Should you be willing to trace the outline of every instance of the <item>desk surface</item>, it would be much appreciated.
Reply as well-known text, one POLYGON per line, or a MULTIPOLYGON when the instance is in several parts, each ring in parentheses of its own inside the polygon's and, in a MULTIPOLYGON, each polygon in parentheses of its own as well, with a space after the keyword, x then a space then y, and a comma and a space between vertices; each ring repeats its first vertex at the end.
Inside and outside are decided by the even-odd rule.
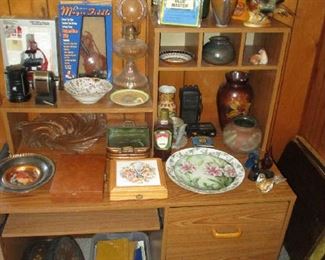
MULTIPOLYGON (((284 182, 277 185, 268 193, 264 194, 258 190, 254 182, 252 182, 246 177, 240 186, 233 190, 222 194, 204 195, 194 193, 183 189, 175 184, 166 176, 168 192, 168 199, 146 200, 110 201, 106 183, 105 186, 104 199, 100 202, 95 203, 77 202, 68 202, 62 203, 52 202, 50 197, 49 190, 51 182, 36 190, 26 194, 22 194, 0 193, 0 214, 25 213, 47 213, 70 212, 83 212, 112 210, 131 209, 148 209, 159 208, 193 206, 222 205, 230 204, 253 203, 259 203, 277 201, 295 201, 295 196, 288 184, 284 182)), ((279 175, 279 171, 273 166, 273 170, 279 175)))

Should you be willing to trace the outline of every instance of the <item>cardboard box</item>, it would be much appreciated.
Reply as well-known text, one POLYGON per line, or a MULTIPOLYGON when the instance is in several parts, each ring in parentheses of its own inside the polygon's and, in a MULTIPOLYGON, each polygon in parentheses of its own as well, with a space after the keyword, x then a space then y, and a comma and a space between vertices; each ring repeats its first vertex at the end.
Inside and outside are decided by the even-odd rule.
POLYGON ((103 200, 104 186, 104 178, 106 167, 106 159, 104 155, 88 155, 75 154, 71 155, 61 155, 56 161, 56 170, 50 189, 51 200, 55 202, 67 202, 71 201, 82 202, 97 202, 103 200))
POLYGON ((134 200, 157 199, 164 199, 168 197, 168 193, 165 178, 165 173, 161 159, 155 158, 148 159, 128 160, 110 160, 109 186, 110 200, 116 201, 121 200, 134 200))
POLYGON ((33 70, 52 71, 57 78, 59 75, 58 64, 57 43, 56 24, 55 20, 39 19, 26 19, 8 18, 2 17, 0 20, 0 35, 4 69, 5 68, 10 65, 23 64, 28 70, 35 71, 33 70))
POLYGON ((58 25, 59 37, 61 56, 62 78, 63 82, 75 78, 83 76, 96 77, 103 78, 112 81, 112 4, 106 0, 101 3, 61 1, 58 7, 59 20, 58 25))

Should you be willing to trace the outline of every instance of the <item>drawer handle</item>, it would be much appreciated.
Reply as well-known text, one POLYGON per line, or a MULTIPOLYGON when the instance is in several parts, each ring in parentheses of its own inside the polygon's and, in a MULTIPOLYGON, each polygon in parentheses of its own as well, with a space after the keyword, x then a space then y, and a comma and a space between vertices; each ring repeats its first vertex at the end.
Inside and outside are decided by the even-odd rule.
POLYGON ((212 233, 214 237, 219 239, 220 238, 237 238, 241 236, 243 231, 239 230, 235 232, 226 232, 228 233, 219 232, 214 229, 213 228, 212 233))

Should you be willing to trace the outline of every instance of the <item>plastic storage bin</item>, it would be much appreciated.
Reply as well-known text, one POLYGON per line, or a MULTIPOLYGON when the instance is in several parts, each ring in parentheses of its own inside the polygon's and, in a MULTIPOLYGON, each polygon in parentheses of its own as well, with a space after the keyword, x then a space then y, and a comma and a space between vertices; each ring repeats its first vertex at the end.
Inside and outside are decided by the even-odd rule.
POLYGON ((128 240, 137 241, 144 241, 146 257, 146 260, 151 260, 150 247, 149 239, 147 235, 145 233, 141 232, 133 232, 129 233, 110 233, 98 234, 94 235, 91 241, 90 254, 89 260, 95 260, 96 258, 96 245, 98 241, 105 240, 111 240, 116 239, 127 238, 128 240))

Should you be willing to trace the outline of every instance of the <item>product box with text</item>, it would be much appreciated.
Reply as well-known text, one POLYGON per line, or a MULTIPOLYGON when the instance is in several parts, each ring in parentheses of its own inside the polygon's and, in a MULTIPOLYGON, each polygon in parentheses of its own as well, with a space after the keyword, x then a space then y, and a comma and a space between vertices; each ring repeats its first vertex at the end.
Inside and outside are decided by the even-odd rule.
POLYGON ((112 5, 108 3, 100 4, 90 3, 84 2, 70 3, 61 2, 58 7, 59 19, 59 38, 61 55, 61 70, 63 82, 78 77, 95 77, 102 78, 112 81, 112 5))

